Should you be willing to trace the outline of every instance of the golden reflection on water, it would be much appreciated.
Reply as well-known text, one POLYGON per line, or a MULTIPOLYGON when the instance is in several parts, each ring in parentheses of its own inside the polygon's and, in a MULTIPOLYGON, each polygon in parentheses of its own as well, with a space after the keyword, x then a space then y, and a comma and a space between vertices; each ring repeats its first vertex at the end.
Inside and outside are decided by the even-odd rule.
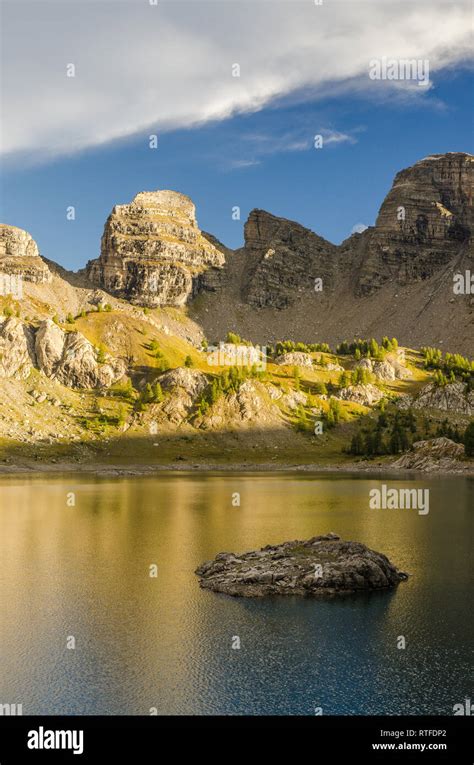
MULTIPOLYGON (((466 563, 470 548, 466 532, 472 485, 467 482, 410 482, 412 487, 431 485, 431 508, 429 516, 420 516, 413 510, 369 511, 369 489, 380 486, 380 480, 276 475, 167 476, 102 479, 89 477, 5 478, 0 481, 0 526, 2 538, 2 651, 9 657, 3 680, 10 695, 20 693, 32 711, 55 712, 69 711, 146 713, 150 705, 162 703, 166 712, 217 709, 216 686, 231 705, 232 688, 225 690, 228 671, 241 682, 240 698, 252 703, 251 677, 267 671, 262 663, 252 670, 237 664, 242 658, 227 652, 229 636, 243 632, 256 654, 264 643, 268 666, 285 678, 285 655, 280 647, 293 629, 300 642, 317 640, 319 659, 313 659, 314 671, 319 671, 323 654, 328 667, 334 642, 348 658, 363 629, 372 658, 383 654, 386 636, 405 630, 426 640, 426 624, 419 622, 420 611, 434 607, 441 583, 450 572, 461 589, 469 574, 466 563), (379 602, 362 601, 329 607, 294 600, 252 603, 200 591, 193 569, 220 551, 242 551, 290 539, 302 539, 332 531, 383 552, 412 577, 395 592, 381 594, 379 602), (76 636, 76 652, 65 651, 66 635, 76 636), (149 578, 150 564, 158 565, 158 578, 149 578), (456 496, 455 523, 447 516, 456 496), (68 492, 75 492, 75 507, 67 506, 68 492), (232 506, 233 493, 240 492, 240 507, 232 506), (337 633, 339 617, 345 625, 346 635, 337 633), (446 552, 446 533, 453 548, 446 552)), ((381 669, 372 667, 375 682, 382 682, 381 669)), ((440 613, 431 614, 431 624, 441 619, 440 613)))

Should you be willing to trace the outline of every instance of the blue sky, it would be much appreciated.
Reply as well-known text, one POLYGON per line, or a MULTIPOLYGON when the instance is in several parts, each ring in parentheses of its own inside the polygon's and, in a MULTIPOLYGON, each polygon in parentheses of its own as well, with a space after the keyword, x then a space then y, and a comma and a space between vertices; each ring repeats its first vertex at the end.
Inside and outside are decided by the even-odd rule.
MULTIPOLYGON (((122 125, 123 138, 99 125, 117 106, 119 118, 127 106, 117 88, 117 99, 101 111, 100 99, 94 97, 95 111, 82 95, 76 95, 74 115, 59 103, 45 124, 42 116, 47 107, 48 95, 36 129, 33 117, 31 131, 10 130, 24 142, 7 155, 3 170, 1 221, 27 229, 38 243, 41 254, 74 271, 99 254, 103 225, 114 204, 128 203, 139 190, 171 189, 188 194, 196 204, 199 225, 233 248, 243 244, 243 226, 250 209, 257 207, 297 221, 337 244, 343 240, 357 223, 371 225, 397 171, 432 153, 472 150, 472 74, 463 64, 440 66, 432 78, 432 87, 424 92, 360 87, 351 78, 351 56, 347 69, 323 84, 300 77, 277 87, 277 96, 261 73, 252 87, 258 91, 244 107, 221 105, 233 83, 227 80, 219 106, 183 119, 179 114, 173 91, 163 95, 169 115, 158 109, 156 122, 144 117, 144 126, 136 129, 148 98, 134 105, 137 123, 122 125), (312 142, 315 134, 323 134, 323 149, 315 149, 312 142), (158 133, 158 149, 149 149, 149 134, 158 133), (66 136, 74 134, 69 152, 58 135, 66 136), (66 207, 76 208, 76 220, 66 220, 66 207), (241 221, 232 220, 232 207, 241 207, 241 221), (263 81, 272 93, 261 95, 263 81)), ((167 64, 178 86, 187 84, 188 73, 174 70, 172 61, 167 64)), ((212 69, 202 81, 212 87, 212 69)), ((16 102, 16 111, 21 111, 23 102, 16 102)))

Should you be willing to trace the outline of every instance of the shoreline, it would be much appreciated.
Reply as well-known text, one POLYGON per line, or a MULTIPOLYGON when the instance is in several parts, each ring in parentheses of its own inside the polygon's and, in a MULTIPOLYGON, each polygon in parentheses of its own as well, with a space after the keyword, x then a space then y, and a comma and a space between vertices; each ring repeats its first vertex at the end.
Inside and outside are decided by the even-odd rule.
POLYGON ((412 469, 401 469, 389 464, 362 465, 358 463, 342 465, 321 465, 317 463, 304 464, 246 463, 232 463, 225 465, 218 463, 202 464, 198 463, 160 464, 101 465, 89 463, 82 464, 63 462, 57 462, 39 465, 0 465, 0 475, 37 475, 71 473, 79 473, 109 477, 132 476, 151 476, 166 473, 254 473, 279 474, 283 473, 304 474, 338 474, 380 475, 389 474, 394 477, 399 476, 448 477, 474 477, 474 463, 458 469, 437 468, 431 471, 412 469))

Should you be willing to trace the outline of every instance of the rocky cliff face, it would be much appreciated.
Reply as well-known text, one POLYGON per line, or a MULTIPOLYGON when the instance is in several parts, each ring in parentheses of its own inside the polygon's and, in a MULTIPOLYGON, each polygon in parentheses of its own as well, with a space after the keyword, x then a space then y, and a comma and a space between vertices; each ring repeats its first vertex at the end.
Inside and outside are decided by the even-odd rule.
POLYGON ((125 374, 126 366, 124 360, 114 358, 107 354, 101 354, 80 332, 66 332, 50 320, 42 321, 37 329, 14 317, 0 321, 0 378, 9 378, 23 381, 28 378, 33 369, 38 369, 47 377, 69 387, 88 389, 111 386, 125 374))
MULTIPOLYGON (((3 277, 7 276, 20 276, 23 280, 36 283, 49 283, 52 279, 52 275, 49 269, 40 256, 36 243, 29 233, 19 228, 10 225, 0 224, 0 273, 3 277)), ((6 288, 2 287, 2 294, 6 293, 6 288)), ((15 294, 16 289, 11 290, 15 294)))
POLYGON ((297 223, 273 216, 261 210, 252 210, 245 226, 245 251, 247 262, 242 290, 244 301, 256 307, 286 308, 298 300, 298 293, 314 290, 316 278, 321 278, 323 291, 334 291, 350 270, 354 294, 361 296, 377 291, 385 282, 396 282, 402 285, 429 278, 468 247, 473 229, 472 194, 472 176, 474 157, 464 152, 430 156, 397 174, 392 187, 380 209, 375 226, 362 234, 353 235, 338 248, 297 223))
POLYGON ((216 271, 222 267, 225 257, 209 239, 203 236, 196 221, 194 204, 185 195, 170 191, 156 191, 137 193, 131 204, 115 206, 107 221, 103 233, 100 258, 88 263, 87 272, 90 280, 113 294, 127 299, 134 303, 147 306, 171 305, 178 306, 185 304, 192 295, 203 289, 213 288, 216 280, 216 271))
POLYGON ((321 279, 322 289, 333 287, 337 265, 336 255, 337 247, 314 233, 294 222, 274 216, 262 210, 252 210, 245 226, 245 246, 246 262, 242 287, 242 294, 245 302, 257 308, 270 307, 282 309, 294 304, 301 292, 315 291, 316 279, 321 279))
POLYGON ((321 341, 334 345, 342 340, 357 337, 395 335, 408 347, 443 344, 464 353, 471 353, 474 299, 469 292, 455 296, 452 279, 456 273, 474 272, 472 240, 473 223, 472 200, 472 178, 474 156, 459 152, 431 156, 398 173, 380 209, 375 225, 335 246, 299 224, 259 210, 252 210, 245 226, 245 243, 243 248, 228 255, 220 287, 215 295, 209 293, 191 314, 212 338, 232 330, 258 343, 273 342, 288 337, 308 342, 321 341))
POLYGON ((469 243, 473 228, 472 185, 473 157, 462 152, 430 156, 418 162, 413 166, 398 173, 391 188, 380 209, 375 226, 368 238, 367 250, 360 268, 357 280, 357 293, 367 294, 376 290, 385 282, 394 280, 403 285, 414 281, 427 279, 453 259, 469 243))
POLYGON ((65 332, 52 321, 46 320, 40 324, 35 336, 35 348, 38 368, 47 376, 67 386, 79 388, 86 388, 107 387, 112 385, 126 373, 126 363, 121 359, 116 359, 106 354, 100 355, 91 343, 79 332, 65 332))

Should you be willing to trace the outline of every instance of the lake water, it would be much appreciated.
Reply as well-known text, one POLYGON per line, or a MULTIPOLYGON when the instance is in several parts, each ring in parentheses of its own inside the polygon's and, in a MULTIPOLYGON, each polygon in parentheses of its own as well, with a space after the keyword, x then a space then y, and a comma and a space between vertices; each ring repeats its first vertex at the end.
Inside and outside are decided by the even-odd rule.
POLYGON ((414 510, 369 510, 369 490, 382 484, 379 478, 340 476, 166 474, 154 477, 100 478, 86 476, 8 477, 0 478, 1 584, 0 703, 23 703, 23 714, 148 714, 153 706, 161 714, 311 714, 320 706, 325 714, 452 714, 453 705, 472 695, 472 561, 474 482, 467 478, 384 480, 387 485, 430 488, 430 513, 422 517, 414 510), (251 550, 269 544, 331 532, 380 550, 411 577, 394 591, 352 596, 327 602, 302 598, 236 599, 201 590, 193 569, 219 552, 251 550), (232 507, 232 493, 240 492, 241 507, 232 507), (397 638, 405 636, 406 650, 397 649, 397 638), (67 506, 68 492, 75 493, 75 507, 67 506), (158 565, 158 577, 148 576, 151 564, 158 565), (231 648, 234 637, 240 637, 241 650, 231 648), (75 637, 75 650, 66 648, 69 636, 75 637))

